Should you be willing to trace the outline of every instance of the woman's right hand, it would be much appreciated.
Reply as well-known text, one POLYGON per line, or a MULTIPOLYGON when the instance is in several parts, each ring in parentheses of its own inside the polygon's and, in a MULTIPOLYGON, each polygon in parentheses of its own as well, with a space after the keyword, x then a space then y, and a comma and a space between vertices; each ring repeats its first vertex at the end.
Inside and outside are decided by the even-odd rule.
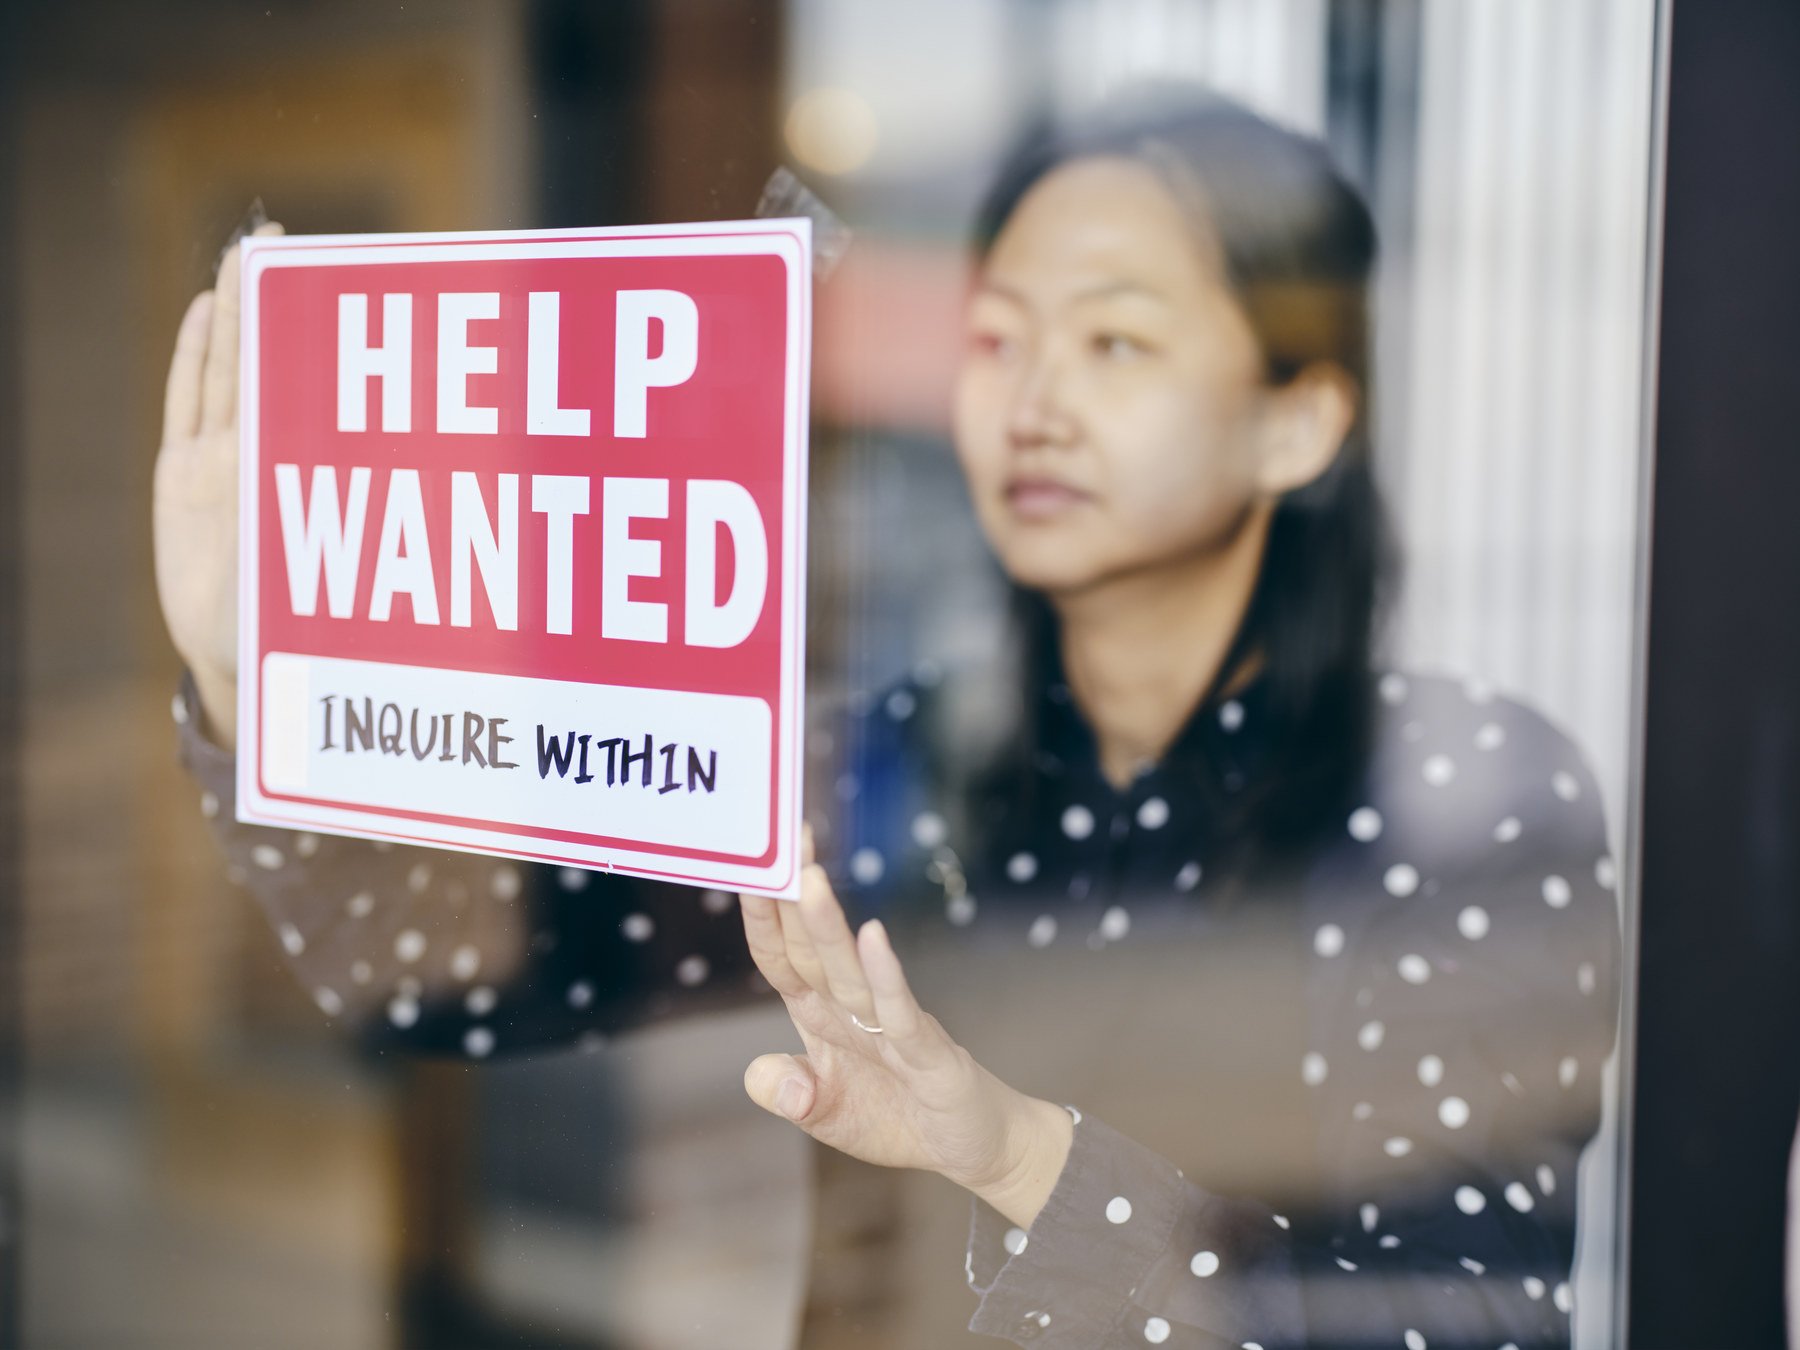
MULTIPOLYGON (((162 439, 154 474, 153 527, 158 595, 172 640, 193 675, 202 702, 203 726, 228 749, 235 746, 237 655, 239 249, 234 245, 220 264, 216 289, 194 297, 180 326, 166 388, 162 439)), ((281 225, 269 222, 255 229, 257 235, 280 235, 281 225)))

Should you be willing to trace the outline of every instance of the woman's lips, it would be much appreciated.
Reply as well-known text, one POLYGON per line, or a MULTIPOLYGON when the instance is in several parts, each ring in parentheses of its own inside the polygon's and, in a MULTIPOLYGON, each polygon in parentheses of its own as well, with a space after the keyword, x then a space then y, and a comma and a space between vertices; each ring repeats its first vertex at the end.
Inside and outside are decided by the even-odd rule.
POLYGON ((1004 497, 1015 516, 1028 520, 1049 520, 1064 514, 1090 500, 1089 493, 1055 480, 1039 478, 1020 478, 1007 481, 1004 488, 1004 497))

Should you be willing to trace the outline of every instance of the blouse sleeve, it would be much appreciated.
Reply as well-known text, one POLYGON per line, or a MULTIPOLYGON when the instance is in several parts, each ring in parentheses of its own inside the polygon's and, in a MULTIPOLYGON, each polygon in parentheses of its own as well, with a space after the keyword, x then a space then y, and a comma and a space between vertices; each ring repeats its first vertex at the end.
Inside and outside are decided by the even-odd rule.
POLYGON ((182 761, 201 789, 200 803, 235 880, 250 889, 280 944, 288 967, 327 1018, 373 1046, 474 1057, 577 1044, 593 1045, 609 1035, 680 1015, 736 1007, 772 995, 748 956, 734 896, 491 857, 246 825, 235 821, 235 756, 201 734, 192 680, 185 680, 173 704, 182 761))
MULTIPOLYGON (((980 1301, 971 1330, 1048 1347, 1395 1346, 1406 1350, 1567 1346, 1578 1160, 1601 1120, 1601 1066, 1613 1048, 1620 944, 1614 886, 1595 783, 1570 743, 1533 715, 1516 710, 1475 743, 1489 753, 1511 743, 1512 767, 1470 764, 1463 796, 1414 792, 1407 782, 1349 832, 1354 846, 1326 861, 1310 887, 1306 913, 1312 1047, 1294 1069, 1313 1090, 1322 1190, 1305 1213, 1277 1214, 1254 1198, 1208 1194, 1172 1163, 1079 1112, 1070 1157, 1044 1209, 1027 1233, 976 1200, 966 1270, 980 1301)), ((1402 765, 1428 790, 1448 783, 1443 766, 1402 765)))

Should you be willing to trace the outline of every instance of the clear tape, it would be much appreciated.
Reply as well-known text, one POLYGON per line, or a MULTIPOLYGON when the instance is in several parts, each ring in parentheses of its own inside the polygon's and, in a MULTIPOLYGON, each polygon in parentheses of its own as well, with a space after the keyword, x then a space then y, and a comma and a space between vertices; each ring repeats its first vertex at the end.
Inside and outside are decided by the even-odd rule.
POLYGON ((813 222, 813 276, 816 284, 825 281, 848 250, 853 240, 853 233, 843 220, 827 206, 790 170, 784 166, 776 169, 766 182, 754 213, 759 218, 805 216, 813 222))

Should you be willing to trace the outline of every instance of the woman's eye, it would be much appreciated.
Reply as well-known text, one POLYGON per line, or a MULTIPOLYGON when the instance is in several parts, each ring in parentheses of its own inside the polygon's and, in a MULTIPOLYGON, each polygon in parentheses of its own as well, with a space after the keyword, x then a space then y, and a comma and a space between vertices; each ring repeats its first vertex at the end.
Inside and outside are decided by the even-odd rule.
POLYGON ((1142 341, 1125 334, 1108 332, 1096 334, 1090 341, 1095 354, 1108 360, 1118 361, 1135 359, 1147 354, 1150 349, 1142 341))
POLYGON ((1009 357, 1016 348, 1016 343, 1007 335, 995 331, 977 330, 970 335, 970 345, 972 350, 981 355, 999 358, 1009 357))

